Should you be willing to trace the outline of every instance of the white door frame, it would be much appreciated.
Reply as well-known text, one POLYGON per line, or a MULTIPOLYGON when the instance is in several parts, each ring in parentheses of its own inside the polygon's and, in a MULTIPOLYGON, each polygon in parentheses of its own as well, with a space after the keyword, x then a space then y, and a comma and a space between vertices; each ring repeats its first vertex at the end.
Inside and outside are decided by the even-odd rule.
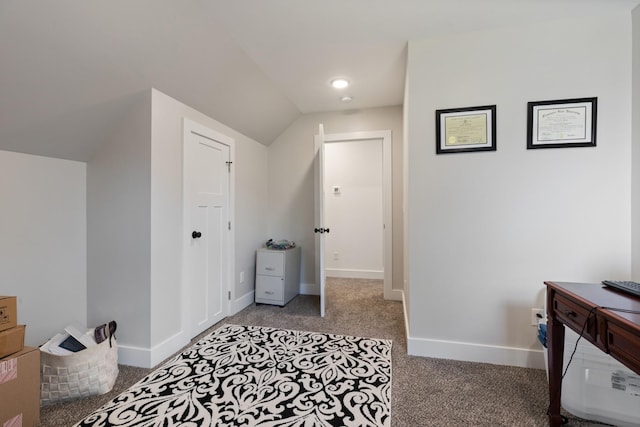
MULTIPOLYGON (((233 165, 235 161, 235 140, 232 138, 196 122, 185 117, 183 120, 183 149, 189 135, 193 133, 220 143, 229 147, 229 159, 230 163, 229 184, 229 204, 228 208, 229 226, 230 227, 227 242, 228 257, 227 260, 227 276, 223 286, 223 290, 229 297, 223 300, 224 310, 227 316, 231 313, 231 303, 235 297, 234 281, 235 273, 235 171, 233 165)), ((189 310, 188 300, 187 296, 188 288, 185 282, 184 270, 181 272, 182 282, 182 330, 191 338, 189 310)), ((185 208, 185 200, 184 177, 183 179, 182 201, 183 209, 183 218, 182 223, 183 233, 188 233, 185 222, 186 215, 185 208)), ((185 249, 183 246, 181 268, 184 269, 185 258, 185 249)), ((185 165, 183 156, 183 175, 185 165)))
POLYGON ((383 236, 384 278, 384 299, 402 301, 402 292, 398 290, 393 290, 393 220, 392 209, 393 205, 392 200, 392 149, 391 130, 382 130, 380 131, 364 131, 344 133, 328 134, 324 135, 324 143, 343 142, 348 142, 374 139, 378 140, 382 139, 383 145, 383 236))

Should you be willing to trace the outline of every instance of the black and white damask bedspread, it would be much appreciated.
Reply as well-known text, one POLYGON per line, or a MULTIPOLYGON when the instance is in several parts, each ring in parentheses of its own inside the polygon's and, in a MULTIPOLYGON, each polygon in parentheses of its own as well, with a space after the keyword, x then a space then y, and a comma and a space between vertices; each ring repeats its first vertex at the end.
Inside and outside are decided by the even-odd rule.
POLYGON ((263 426, 271 427, 350 426, 390 426, 391 372, 391 341, 376 339, 250 326, 225 325, 199 341, 77 424, 76 426, 263 426))

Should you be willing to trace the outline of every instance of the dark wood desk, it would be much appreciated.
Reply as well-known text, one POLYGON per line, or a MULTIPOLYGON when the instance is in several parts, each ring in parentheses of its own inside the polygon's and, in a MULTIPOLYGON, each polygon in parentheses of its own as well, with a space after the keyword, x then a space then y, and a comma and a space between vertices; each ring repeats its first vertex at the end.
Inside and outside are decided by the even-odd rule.
POLYGON ((547 343, 549 374, 549 393, 550 401, 549 421, 551 426, 560 426, 562 422, 560 414, 562 377, 565 331, 566 325, 604 352, 615 358, 636 373, 640 374, 640 313, 640 297, 638 297, 597 284, 554 282, 544 282, 547 287, 547 343), (624 311, 635 311, 635 313, 629 313, 624 311))

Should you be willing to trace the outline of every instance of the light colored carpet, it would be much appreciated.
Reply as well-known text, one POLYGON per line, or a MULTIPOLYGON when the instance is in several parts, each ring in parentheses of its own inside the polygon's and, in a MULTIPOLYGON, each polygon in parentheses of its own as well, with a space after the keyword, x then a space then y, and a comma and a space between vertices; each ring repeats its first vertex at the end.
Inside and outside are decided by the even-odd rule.
MULTIPOLYGON (((329 279, 327 283, 327 313, 325 318, 319 317, 319 298, 312 296, 298 296, 283 308, 269 305, 253 305, 233 316, 228 317, 223 323, 263 326, 392 340, 393 379, 391 403, 392 411, 391 425, 395 427, 446 426, 548 426, 546 414, 548 396, 546 374, 540 370, 438 359, 407 356, 402 303, 383 300, 382 281, 353 279, 329 279)), ((42 427, 71 426, 145 376, 151 370, 120 365, 120 374, 112 392, 78 401, 43 408, 41 415, 42 427)), ((593 424, 570 420, 570 426, 588 426, 593 424)), ((194 343, 211 330, 193 339, 194 343)))

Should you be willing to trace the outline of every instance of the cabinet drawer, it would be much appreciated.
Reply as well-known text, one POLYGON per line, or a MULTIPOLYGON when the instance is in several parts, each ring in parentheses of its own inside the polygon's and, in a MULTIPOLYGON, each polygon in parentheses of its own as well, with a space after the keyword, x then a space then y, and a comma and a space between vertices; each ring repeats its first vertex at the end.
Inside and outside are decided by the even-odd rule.
POLYGON ((595 318, 594 316, 590 316, 590 310, 572 300, 556 295, 553 300, 553 308, 558 318, 569 327, 579 334, 584 330, 584 334, 591 342, 595 342, 597 334, 595 318))
POLYGON ((284 254, 281 252, 276 252, 260 251, 257 256, 256 275, 284 276, 284 254))
MULTIPOLYGON (((613 322, 609 321, 607 325, 607 342, 609 353, 628 366, 640 366, 640 345, 638 341, 638 336, 632 332, 619 326, 613 322)), ((640 372, 635 370, 636 373, 640 374, 640 372)))
POLYGON ((261 275, 256 277, 256 300, 270 300, 282 302, 283 298, 283 281, 282 277, 261 275))

